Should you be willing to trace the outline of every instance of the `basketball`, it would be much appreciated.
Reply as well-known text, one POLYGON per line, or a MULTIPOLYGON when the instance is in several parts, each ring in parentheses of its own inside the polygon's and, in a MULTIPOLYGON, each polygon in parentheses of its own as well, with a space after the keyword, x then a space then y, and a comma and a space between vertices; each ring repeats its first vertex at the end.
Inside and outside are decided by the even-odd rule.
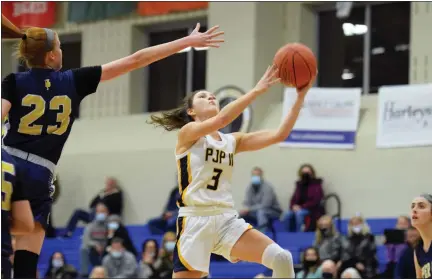
POLYGON ((274 64, 279 68, 279 73, 278 73, 282 83, 286 86, 291 87, 301 88, 307 85, 313 77, 314 78, 317 74, 317 62, 314 54, 311 49, 304 45, 299 43, 291 43, 284 46, 278 50, 274 58, 274 64))

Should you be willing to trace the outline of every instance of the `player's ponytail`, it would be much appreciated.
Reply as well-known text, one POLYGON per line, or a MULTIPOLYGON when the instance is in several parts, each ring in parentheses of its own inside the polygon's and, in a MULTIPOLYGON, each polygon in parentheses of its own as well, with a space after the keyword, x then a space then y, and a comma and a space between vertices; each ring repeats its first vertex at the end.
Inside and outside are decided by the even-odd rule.
POLYGON ((187 114, 187 110, 192 107, 193 98, 195 94, 200 91, 198 91, 186 96, 183 101, 182 105, 175 109, 163 112, 159 115, 150 115, 151 120, 146 122, 149 124, 153 124, 157 127, 163 127, 165 130, 170 131, 180 129, 188 123, 195 120, 191 116, 187 114))

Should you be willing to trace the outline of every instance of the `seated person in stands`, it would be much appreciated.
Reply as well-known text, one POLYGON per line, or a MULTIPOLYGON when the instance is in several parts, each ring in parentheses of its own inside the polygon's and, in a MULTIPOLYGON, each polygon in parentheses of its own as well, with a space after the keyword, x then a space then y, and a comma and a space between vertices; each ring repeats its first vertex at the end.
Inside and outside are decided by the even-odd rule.
POLYGON ((395 278, 400 279, 412 278, 416 278, 415 265, 413 256, 415 247, 418 245, 421 239, 420 235, 417 229, 412 227, 407 230, 406 237, 406 242, 405 249, 401 252, 400 256, 397 261, 397 264, 395 270, 395 278))
POLYGON ((138 266, 138 278, 158 278, 159 276, 157 271, 161 263, 159 256, 159 249, 157 241, 154 239, 148 239, 143 242, 142 246, 142 250, 141 259, 138 266))
POLYGON ((240 211, 240 217, 245 219, 246 222, 256 225, 258 230, 264 230, 272 219, 279 219, 282 211, 273 187, 268 181, 264 179, 262 168, 256 167, 252 169, 251 178, 251 182, 246 191, 246 195, 244 203, 245 209, 240 211))
POLYGON ((296 278, 300 278, 315 279, 323 278, 322 276, 321 261, 320 261, 318 249, 314 247, 309 247, 311 248, 306 249, 302 256, 302 270, 296 274, 296 278))
POLYGON ((119 238, 114 238, 111 243, 111 248, 109 253, 103 258, 102 265, 105 268, 107 277, 110 278, 136 278, 137 274, 137 266, 136 257, 131 253, 126 250, 123 244, 123 240, 119 238))
POLYGON ((79 221, 86 223, 92 222, 94 215, 94 210, 96 205, 101 202, 105 204, 111 214, 122 215, 123 205, 123 196, 122 192, 115 179, 111 177, 107 178, 105 187, 98 195, 94 197, 90 204, 90 210, 88 211, 80 209, 76 209, 68 222, 64 236, 69 238, 73 234, 79 221))
POLYGON ((372 278, 377 274, 378 262, 376 256, 376 245, 374 236, 370 233, 370 229, 364 220, 360 215, 358 215, 351 218, 348 225, 348 233, 347 237, 343 238, 342 245, 342 252, 341 261, 338 265, 340 275, 346 269, 351 267, 357 269, 363 278, 372 278))
MULTIPOLYGON (((403 243, 399 244, 394 244, 386 243, 385 239, 385 243, 387 255, 387 262, 385 271, 380 275, 384 277, 393 278, 394 276, 394 270, 397 262, 401 255, 401 252, 406 248, 406 244, 403 243)), ((396 226, 395 229, 402 230, 407 230, 410 226, 410 218, 406 216, 399 216, 397 220, 396 226)))
POLYGON ((98 203, 96 206, 96 210, 95 219, 85 227, 83 236, 82 243, 80 250, 80 274, 85 277, 88 275, 89 267, 90 264, 94 266, 101 265, 102 257, 103 257, 107 241, 107 219, 109 212, 106 206, 102 203, 98 203))
POLYGON ((120 238, 123 240, 123 244, 126 250, 130 252, 137 258, 138 254, 129 235, 129 233, 126 227, 122 224, 121 219, 119 215, 110 215, 107 219, 107 226, 108 230, 107 239, 107 246, 105 252, 105 256, 110 251, 112 240, 115 238, 120 238))
POLYGON ((95 266, 91 272, 89 279, 90 278, 107 278, 107 276, 104 267, 100 266, 95 266))
POLYGON ((160 250, 159 255, 161 262, 159 266, 157 267, 156 271, 159 275, 159 278, 164 279, 172 278, 173 269, 174 265, 173 260, 173 254, 176 243, 176 237, 175 233, 171 232, 167 232, 164 236, 162 242, 162 247, 160 250))
POLYGON ((309 164, 303 164, 298 171, 298 179, 296 183, 295 190, 290 201, 289 211, 285 215, 283 219, 283 223, 287 231, 294 232, 302 231, 302 227, 304 227, 304 220, 307 215, 311 217, 311 222, 315 222, 324 214, 324 210, 321 204, 321 202, 324 196, 322 185, 323 181, 321 178, 317 178, 313 166, 309 164))
POLYGON ((331 261, 334 266, 340 260, 341 254, 341 237, 334 224, 331 217, 327 215, 323 215, 318 221, 314 246, 318 249, 321 261, 331 261))
MULTIPOLYGON (((177 184, 171 191, 163 213, 161 217, 151 219, 148 223, 149 229, 152 234, 158 235, 162 235, 167 232, 170 231, 176 232, 176 222, 178 214, 178 207, 176 203, 179 198, 179 189, 177 184)), ((177 180, 177 175, 176 178, 177 180)))
POLYGON ((71 265, 67 264, 64 254, 60 252, 54 252, 51 256, 49 262, 48 268, 47 270, 44 278, 48 279, 49 278, 54 278, 52 279, 61 278, 74 278, 78 277, 78 273, 76 269, 71 265))

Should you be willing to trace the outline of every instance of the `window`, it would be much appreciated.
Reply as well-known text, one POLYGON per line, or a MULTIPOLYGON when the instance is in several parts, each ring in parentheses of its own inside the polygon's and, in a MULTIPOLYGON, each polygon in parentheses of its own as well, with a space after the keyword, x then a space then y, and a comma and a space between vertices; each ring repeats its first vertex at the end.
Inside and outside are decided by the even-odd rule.
MULTIPOLYGON (((188 48, 176 54, 154 63, 149 66, 149 71, 148 94, 149 98, 148 103, 148 112, 152 112, 172 109, 178 106, 187 93, 196 90, 205 88, 206 70, 206 53, 205 49, 192 49, 188 48)), ((152 46, 168 42, 186 36, 192 31, 186 28, 164 31, 149 32, 149 45, 152 46)), ((201 27, 201 32, 205 31, 207 27, 201 27)))
POLYGON ((363 53, 364 35, 367 30, 365 23, 365 7, 358 7, 352 9, 349 17, 342 19, 336 18, 336 10, 319 12, 319 66, 318 85, 321 87, 362 87, 363 77, 363 53))
POLYGON ((371 38, 370 61, 370 93, 377 93, 380 86, 385 85, 409 84, 409 58, 410 36, 410 12, 411 2, 395 2, 386 4, 374 5, 371 8, 371 38))

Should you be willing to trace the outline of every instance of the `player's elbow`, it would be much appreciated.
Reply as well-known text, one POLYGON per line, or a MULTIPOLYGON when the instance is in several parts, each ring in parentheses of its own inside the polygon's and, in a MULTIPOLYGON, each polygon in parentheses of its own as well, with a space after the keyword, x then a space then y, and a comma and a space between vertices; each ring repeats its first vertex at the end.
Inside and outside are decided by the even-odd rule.
POLYGON ((278 131, 277 132, 273 132, 271 137, 272 141, 272 144, 274 144, 282 142, 290 135, 288 134, 282 133, 278 131))

